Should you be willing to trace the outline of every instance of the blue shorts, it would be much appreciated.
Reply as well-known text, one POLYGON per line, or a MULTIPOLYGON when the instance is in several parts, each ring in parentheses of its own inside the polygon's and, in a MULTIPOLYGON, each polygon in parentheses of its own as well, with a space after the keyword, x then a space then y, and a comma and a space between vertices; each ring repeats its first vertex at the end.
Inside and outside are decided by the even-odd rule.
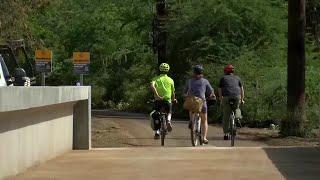
POLYGON ((207 103, 208 102, 204 101, 203 106, 201 112, 203 113, 207 113, 208 107, 207 108, 207 103))

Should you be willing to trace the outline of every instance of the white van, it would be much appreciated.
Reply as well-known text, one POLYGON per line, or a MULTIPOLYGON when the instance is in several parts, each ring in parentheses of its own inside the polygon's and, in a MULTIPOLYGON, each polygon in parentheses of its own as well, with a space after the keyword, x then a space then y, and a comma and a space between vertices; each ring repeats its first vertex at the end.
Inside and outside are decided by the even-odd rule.
POLYGON ((26 77, 26 72, 21 68, 16 68, 15 71, 14 76, 12 77, 9 72, 5 62, 3 58, 0 53, 0 87, 13 86, 27 86, 27 87, 31 86, 31 82, 29 77, 26 77))
POLYGON ((8 86, 7 85, 6 80, 6 76, 8 76, 8 71, 4 61, 1 55, 0 56, 0 87, 8 86))

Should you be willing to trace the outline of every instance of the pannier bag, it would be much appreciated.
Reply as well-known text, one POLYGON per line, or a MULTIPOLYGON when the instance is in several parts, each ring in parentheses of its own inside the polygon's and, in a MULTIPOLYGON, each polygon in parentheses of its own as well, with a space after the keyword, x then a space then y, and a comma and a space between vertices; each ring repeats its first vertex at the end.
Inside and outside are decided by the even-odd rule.
POLYGON ((159 112, 155 110, 151 112, 150 115, 151 128, 154 130, 159 130, 161 126, 160 119, 160 112, 159 112))

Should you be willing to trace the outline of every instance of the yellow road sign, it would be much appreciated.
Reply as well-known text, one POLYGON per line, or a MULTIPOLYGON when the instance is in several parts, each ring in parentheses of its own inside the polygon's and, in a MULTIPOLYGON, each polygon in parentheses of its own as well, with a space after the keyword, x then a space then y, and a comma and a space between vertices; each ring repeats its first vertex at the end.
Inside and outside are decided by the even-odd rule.
POLYGON ((90 53, 88 52, 74 52, 73 55, 73 60, 74 64, 89 64, 90 62, 90 53))
POLYGON ((74 70, 75 74, 89 74, 90 57, 90 53, 88 52, 74 52, 73 55, 74 70))
POLYGON ((52 59, 52 51, 50 50, 36 50, 35 53, 36 61, 51 61, 52 59))
POLYGON ((36 50, 35 53, 35 58, 36 70, 37 72, 46 73, 50 73, 52 70, 52 62, 53 54, 51 50, 36 50))

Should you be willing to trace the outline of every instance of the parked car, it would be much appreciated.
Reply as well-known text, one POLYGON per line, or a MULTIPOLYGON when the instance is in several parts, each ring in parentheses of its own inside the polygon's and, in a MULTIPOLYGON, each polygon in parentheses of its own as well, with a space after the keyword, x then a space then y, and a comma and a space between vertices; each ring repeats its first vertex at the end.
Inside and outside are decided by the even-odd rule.
POLYGON ((1 74, 0 81, 0 87, 7 86, 30 86, 36 83, 35 80, 36 80, 34 70, 34 64, 31 60, 27 54, 27 52, 23 40, 18 40, 16 41, 11 41, 6 44, 0 44, 0 76, 1 74), (23 54, 23 56, 19 56, 19 52, 23 54))

